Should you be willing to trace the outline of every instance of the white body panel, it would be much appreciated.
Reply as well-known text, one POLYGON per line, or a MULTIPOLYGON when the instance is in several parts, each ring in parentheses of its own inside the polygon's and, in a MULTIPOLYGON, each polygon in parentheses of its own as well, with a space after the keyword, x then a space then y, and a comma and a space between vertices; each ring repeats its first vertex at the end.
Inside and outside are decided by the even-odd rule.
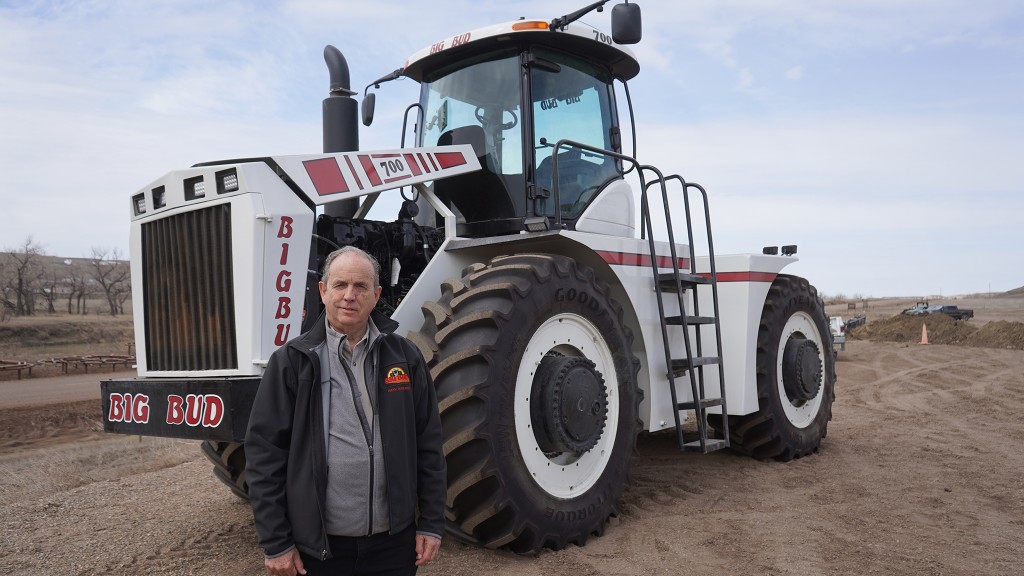
POLYGON ((624 180, 617 180, 608 185, 600 194, 584 211, 577 220, 575 227, 577 231, 616 236, 627 238, 634 238, 636 234, 634 223, 636 219, 635 203, 631 186, 624 180))
MULTIPOLYGON (((276 346, 274 342, 278 329, 285 335, 296 335, 299 331, 313 213, 265 163, 249 163, 230 166, 201 167, 172 172, 149 186, 146 191, 164 186, 166 205, 161 209, 133 218, 130 235, 131 252, 142 254, 142 226, 152 220, 221 204, 231 204, 232 283, 234 288, 235 320, 238 366, 233 370, 175 371, 152 371, 148 368, 145 338, 137 338, 138 371, 140 376, 154 375, 176 377, 203 376, 240 376, 259 375, 276 346), (214 181, 214 173, 231 167, 235 168, 239 182, 239 191, 186 201, 182 183, 185 179, 203 175, 208 182, 214 181), (277 319, 279 305, 287 314, 277 319), (282 222, 288 222, 283 231, 289 235, 281 238, 282 222)), ((131 258, 135 334, 145 334, 145 299, 143 295, 143 263, 141 258, 131 258)))
MULTIPOLYGON (((775 278, 784 267, 796 261, 795 257, 748 254, 716 256, 716 267, 718 282, 720 321, 722 336, 726 396, 728 412, 734 415, 750 414, 758 409, 758 400, 756 390, 756 344, 761 314, 768 291, 775 278)), ((697 290, 702 314, 713 314, 712 294, 709 286, 702 286, 697 290)), ((705 370, 707 390, 718 390, 718 372, 714 370, 705 370)), ((711 268, 706 256, 697 258, 697 269, 703 273, 711 268)), ((710 339, 709 349, 714 351, 714 340, 710 339)), ((711 408, 710 412, 720 412, 720 408, 711 408)))

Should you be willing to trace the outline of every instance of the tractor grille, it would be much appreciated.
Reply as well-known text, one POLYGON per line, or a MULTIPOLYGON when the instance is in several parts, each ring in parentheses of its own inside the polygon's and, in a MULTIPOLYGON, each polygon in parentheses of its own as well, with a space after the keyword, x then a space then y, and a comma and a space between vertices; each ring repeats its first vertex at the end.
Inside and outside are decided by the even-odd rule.
POLYGON ((237 365, 233 286, 230 205, 224 204, 159 220, 142 225, 143 271, 147 367, 155 371, 185 371, 236 369, 237 365))

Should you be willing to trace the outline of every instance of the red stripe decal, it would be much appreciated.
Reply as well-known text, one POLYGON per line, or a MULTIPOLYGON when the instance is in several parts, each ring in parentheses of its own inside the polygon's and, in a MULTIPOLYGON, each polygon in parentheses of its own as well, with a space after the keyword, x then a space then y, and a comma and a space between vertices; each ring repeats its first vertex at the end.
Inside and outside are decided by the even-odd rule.
POLYGON ((302 162, 318 194, 323 196, 340 193, 348 192, 349 188, 341 172, 338 164, 333 157, 302 162))
MULTIPOLYGON (((613 265, 636 266, 651 267, 651 260, 650 255, 607 251, 597 251, 598 255, 607 263, 613 265)), ((777 278, 777 273, 757 272, 749 271, 745 272, 717 272, 717 282, 772 282, 777 278)), ((658 266, 662 268, 671 268, 671 257, 658 256, 658 266)), ((679 269, 689 269, 689 261, 685 258, 679 258, 679 269)), ((699 276, 710 277, 710 273, 699 273, 699 276)))
POLYGON ((467 161, 461 152, 440 152, 435 154, 438 163, 442 169, 444 169, 467 164, 467 161))
POLYGON ((418 176, 422 174, 415 157, 411 154, 403 154, 406 162, 412 171, 414 176, 418 176))
POLYGON ((440 170, 439 169, 436 160, 433 154, 428 153, 427 157, 429 158, 434 171, 440 170))
POLYGON ((419 164, 422 165, 423 168, 426 173, 430 173, 432 171, 431 170, 426 161, 422 153, 418 153, 417 156, 419 160, 419 164))
POLYGON ((382 185, 382 181, 375 168, 369 155, 359 155, 358 157, 364 170, 365 171, 370 182, 371 186, 378 186, 382 185))
POLYGON ((351 174, 352 174, 355 181, 356 185, 360 190, 364 188, 362 183, 358 175, 358 173, 355 169, 351 161, 350 156, 344 156, 345 159, 351 174))
POLYGON ((389 184, 398 181, 412 178, 412 175, 408 174, 404 175, 384 180, 384 183, 389 184))
MULTIPOLYGON (((603 251, 597 251, 598 254, 607 264, 633 266, 646 266, 650 267, 652 263, 651 257, 646 254, 639 254, 619 252, 603 251)), ((658 266, 664 268, 671 268, 672 264, 671 257, 665 256, 658 256, 657 259, 658 266)), ((689 269, 689 260, 686 258, 678 258, 679 269, 689 269)))

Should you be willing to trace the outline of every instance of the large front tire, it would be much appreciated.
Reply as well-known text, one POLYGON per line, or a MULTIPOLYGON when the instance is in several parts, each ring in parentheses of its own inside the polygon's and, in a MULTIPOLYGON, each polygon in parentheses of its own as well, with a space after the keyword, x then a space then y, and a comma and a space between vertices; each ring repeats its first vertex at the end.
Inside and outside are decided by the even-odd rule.
POLYGON ((443 283, 441 300, 423 305, 425 320, 422 330, 410 334, 425 356, 437 389, 448 469, 447 520, 450 534, 491 548, 506 547, 521 554, 545 547, 560 549, 571 542, 582 546, 590 534, 602 534, 609 516, 617 513, 619 499, 626 485, 637 432, 639 395, 635 379, 639 364, 631 353, 632 335, 623 325, 621 307, 611 298, 607 284, 594 276, 593 270, 563 256, 531 254, 494 258, 490 263, 469 266, 460 278, 443 283))
POLYGON ((245 473, 245 455, 243 443, 207 440, 202 442, 201 448, 203 453, 214 465, 214 475, 229 488, 237 496, 248 501, 248 488, 245 473))
MULTIPOLYGON (((827 433, 827 424, 831 419, 835 380, 834 359, 828 319, 816 290, 803 278, 780 274, 773 283, 766 298, 759 325, 756 356, 756 372, 759 409, 751 415, 729 417, 730 443, 735 450, 759 459, 773 459, 787 461, 816 452, 827 433)), ((709 423, 721 432, 723 426, 721 415, 709 415, 709 423)))

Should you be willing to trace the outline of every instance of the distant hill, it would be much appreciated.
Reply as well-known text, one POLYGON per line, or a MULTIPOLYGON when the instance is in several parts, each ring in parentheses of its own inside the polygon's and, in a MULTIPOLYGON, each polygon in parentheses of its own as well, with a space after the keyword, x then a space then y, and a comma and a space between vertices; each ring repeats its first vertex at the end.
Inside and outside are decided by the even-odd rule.
POLYGON ((1017 288, 1007 291, 996 296, 997 297, 1020 297, 1024 296, 1024 286, 1022 286, 1017 288))

